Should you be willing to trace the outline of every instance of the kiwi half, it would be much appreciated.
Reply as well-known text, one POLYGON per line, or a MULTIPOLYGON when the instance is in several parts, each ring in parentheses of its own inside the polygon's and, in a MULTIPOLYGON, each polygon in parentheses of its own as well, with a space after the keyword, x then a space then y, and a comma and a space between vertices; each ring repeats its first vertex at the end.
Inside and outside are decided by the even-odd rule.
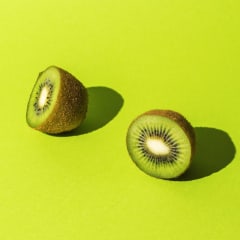
POLYGON ((72 130, 81 124, 86 115, 88 102, 87 91, 83 84, 72 75, 66 71, 56 66, 49 66, 47 69, 40 73, 34 86, 30 96, 27 108, 26 119, 29 126, 40 131, 51 134, 56 134, 72 130))
POLYGON ((127 134, 127 148, 130 156, 135 163, 141 170, 150 175, 159 178, 169 179, 176 178, 183 174, 187 170, 190 165, 195 146, 195 136, 193 128, 189 122, 180 114, 171 110, 151 110, 137 117, 130 125, 127 134))

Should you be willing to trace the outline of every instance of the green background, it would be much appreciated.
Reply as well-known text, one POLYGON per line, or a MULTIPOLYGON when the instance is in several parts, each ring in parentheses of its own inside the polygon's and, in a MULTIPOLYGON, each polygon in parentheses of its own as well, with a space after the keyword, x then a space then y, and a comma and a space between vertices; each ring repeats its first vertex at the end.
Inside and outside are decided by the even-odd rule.
POLYGON ((238 0, 144 0, 76 0, 8 1, 0 0, 0 57, 1 85, 0 92, 1 114, 0 171, 0 240, 58 240, 97 239, 101 240, 148 239, 210 239, 239 239, 240 197, 239 127, 240 117, 239 110, 240 16, 240 4, 238 0), (125 139, 128 126, 137 115, 154 108, 171 109, 182 113, 194 125, 198 139, 197 163, 184 179, 174 181, 156 179, 141 172, 130 159, 126 148, 125 139), (44 134, 28 127, 25 119, 26 107, 31 90, 39 72, 51 65, 56 65, 69 71, 83 82, 90 94, 90 112, 83 126, 72 134, 57 137, 44 134))

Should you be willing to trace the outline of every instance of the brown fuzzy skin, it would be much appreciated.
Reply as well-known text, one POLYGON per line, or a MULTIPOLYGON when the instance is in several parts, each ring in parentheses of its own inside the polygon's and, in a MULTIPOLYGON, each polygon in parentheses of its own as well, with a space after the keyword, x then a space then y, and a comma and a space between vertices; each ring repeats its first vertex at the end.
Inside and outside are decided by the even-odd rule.
POLYGON ((58 67, 52 66, 57 68, 60 74, 61 82, 60 90, 57 99, 56 103, 52 112, 46 120, 40 125, 35 128, 40 131, 51 134, 56 134, 64 132, 69 131, 79 126, 86 116, 88 100, 87 91, 83 84, 72 75, 66 71, 58 67))
POLYGON ((166 117, 176 122, 181 127, 188 137, 189 140, 191 145, 191 161, 195 151, 195 147, 196 143, 195 134, 194 130, 192 126, 185 117, 180 114, 180 113, 170 110, 163 110, 155 109, 146 112, 140 115, 139 117, 145 115, 154 115, 166 117))

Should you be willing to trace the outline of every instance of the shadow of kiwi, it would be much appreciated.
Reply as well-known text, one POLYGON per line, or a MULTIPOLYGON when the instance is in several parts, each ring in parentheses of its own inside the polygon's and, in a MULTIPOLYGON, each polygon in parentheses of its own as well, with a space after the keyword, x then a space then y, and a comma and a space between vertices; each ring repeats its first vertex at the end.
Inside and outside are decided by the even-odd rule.
POLYGON ((63 133, 54 136, 62 137, 75 136, 83 134, 89 133, 96 130, 101 128, 110 122, 118 113, 122 107, 124 102, 123 97, 119 93, 112 89, 107 87, 100 86, 98 87, 91 87, 87 88, 88 96, 88 108, 85 120, 83 122, 79 127, 69 132, 63 133))
POLYGON ((217 172, 221 170, 231 163, 234 158, 236 151, 236 149, 229 135, 225 132, 221 130, 213 128, 199 127, 194 128, 196 137, 196 151, 192 161, 191 165, 187 171, 183 175, 176 179, 178 181, 185 181, 194 180, 209 176, 212 174, 217 172))

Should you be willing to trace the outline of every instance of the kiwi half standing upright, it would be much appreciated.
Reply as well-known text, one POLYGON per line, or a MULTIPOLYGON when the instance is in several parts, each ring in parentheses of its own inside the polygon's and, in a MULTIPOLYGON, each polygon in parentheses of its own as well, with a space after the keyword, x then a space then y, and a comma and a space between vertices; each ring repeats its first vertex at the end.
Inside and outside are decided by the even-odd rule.
POLYGON ((194 130, 190 123, 180 113, 170 110, 151 110, 137 117, 130 125, 127 134, 127 148, 130 156, 134 162, 141 170, 150 175, 158 178, 169 179, 177 178, 185 172, 190 166, 195 147, 195 137, 194 130))
POLYGON ((67 71, 55 66, 49 66, 47 69, 40 73, 32 90, 27 107, 26 119, 29 126, 40 131, 51 134, 56 134, 69 131, 79 126, 84 119, 86 115, 88 102, 87 91, 83 84, 67 71))

